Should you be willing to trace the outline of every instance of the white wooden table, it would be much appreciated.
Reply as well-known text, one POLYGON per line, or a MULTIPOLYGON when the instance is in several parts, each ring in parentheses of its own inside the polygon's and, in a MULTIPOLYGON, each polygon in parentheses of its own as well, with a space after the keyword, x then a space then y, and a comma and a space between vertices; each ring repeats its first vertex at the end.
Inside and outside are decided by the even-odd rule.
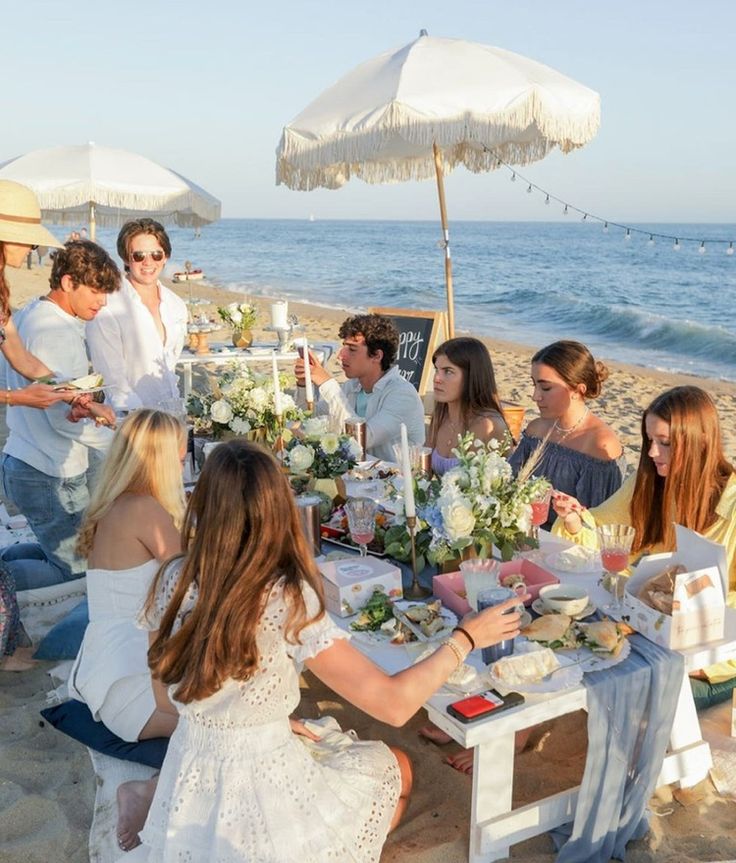
MULTIPOLYGON (((192 390, 192 370, 194 365, 205 364, 221 365, 235 361, 244 362, 250 364, 270 362, 276 345, 261 343, 254 344, 248 349, 238 349, 224 343, 213 343, 211 352, 200 354, 185 348, 177 360, 177 364, 183 367, 183 394, 185 399, 189 396, 192 390)), ((334 351, 335 344, 327 342, 310 343, 310 349, 323 365, 327 362, 334 351)), ((276 351, 276 358, 278 363, 294 363, 299 355, 294 351, 276 351)))
MULTIPOLYGON (((470 835, 468 859, 471 863, 488 863, 508 857, 510 846, 574 820, 579 786, 538 800, 513 810, 512 799, 516 733, 544 722, 587 707, 587 690, 582 683, 573 688, 554 693, 525 694, 525 704, 482 721, 466 725, 452 718, 446 711, 447 705, 461 697, 441 689, 425 705, 430 719, 463 747, 475 749, 470 819, 470 835)), ((683 651, 686 671, 684 675, 671 734, 669 751, 664 760, 657 785, 677 783, 682 787, 692 786, 706 777, 712 763, 709 745, 702 739, 687 672, 724 659, 736 657, 736 610, 726 609, 726 635, 721 641, 683 651)), ((411 649, 393 646, 367 648, 356 640, 355 644, 388 672, 394 673, 408 666, 413 659, 411 649)), ((585 584, 594 603, 599 607, 610 600, 610 595, 598 585, 599 576, 554 572, 562 580, 585 584)), ((480 650, 468 657, 470 663, 482 668, 480 650)), ((343 619, 336 622, 347 628, 348 622, 343 619)))

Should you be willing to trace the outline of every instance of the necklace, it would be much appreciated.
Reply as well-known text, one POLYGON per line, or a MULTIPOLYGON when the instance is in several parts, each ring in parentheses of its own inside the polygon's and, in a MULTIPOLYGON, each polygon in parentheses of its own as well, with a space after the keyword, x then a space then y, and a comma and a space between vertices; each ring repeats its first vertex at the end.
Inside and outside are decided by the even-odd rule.
POLYGON ((448 414, 446 420, 451 430, 455 434, 448 436, 447 443, 450 448, 457 446, 459 436, 463 434, 463 429, 462 424, 460 427, 450 419, 448 414))
POLYGON ((586 406, 584 411, 576 422, 571 427, 565 428, 560 425, 558 420, 554 421, 553 429, 558 435, 558 442, 562 441, 578 428, 579 428, 589 413, 589 408, 586 406))

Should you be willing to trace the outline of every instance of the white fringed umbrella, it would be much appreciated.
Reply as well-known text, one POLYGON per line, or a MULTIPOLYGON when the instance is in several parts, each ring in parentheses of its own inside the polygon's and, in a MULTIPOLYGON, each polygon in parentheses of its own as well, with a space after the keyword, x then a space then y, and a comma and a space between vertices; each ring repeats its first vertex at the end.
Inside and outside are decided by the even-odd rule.
POLYGON ((430 37, 423 30, 418 39, 397 51, 389 51, 358 66, 318 97, 284 129, 277 153, 277 184, 283 183, 293 189, 338 188, 355 176, 371 184, 437 178, 444 242, 449 328, 454 333, 451 256, 442 174, 461 163, 474 172, 493 170, 502 162, 523 165, 543 158, 556 146, 565 153, 587 144, 596 135, 600 120, 599 94, 544 65, 505 50, 462 40, 430 37))
POLYGON ((0 165, 0 178, 16 181, 32 188, 39 200, 44 219, 57 224, 76 224, 89 220, 91 239, 95 238, 95 224, 116 228, 128 219, 146 215, 165 223, 173 223, 186 227, 198 227, 220 219, 221 202, 198 186, 175 172, 161 166, 142 156, 128 151, 98 146, 91 144, 36 150, 0 165))

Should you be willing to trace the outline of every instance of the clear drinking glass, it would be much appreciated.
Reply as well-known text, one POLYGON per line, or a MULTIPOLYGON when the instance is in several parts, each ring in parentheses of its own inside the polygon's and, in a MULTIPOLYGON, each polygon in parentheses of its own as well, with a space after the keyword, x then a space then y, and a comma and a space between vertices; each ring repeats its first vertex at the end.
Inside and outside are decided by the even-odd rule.
POLYGON ((539 527, 547 522, 549 516, 552 488, 548 487, 546 491, 539 494, 536 498, 531 501, 532 513, 532 538, 538 541, 538 535, 539 527))
POLYGON ((604 570, 609 577, 609 582, 611 586, 612 600, 603 607, 605 611, 618 612, 622 611, 622 593, 623 581, 620 574, 629 566, 629 557, 635 533, 634 528, 628 525, 614 524, 599 525, 597 531, 602 564, 604 570))
POLYGON ((349 529, 353 541, 359 545, 361 558, 367 556, 367 546, 375 537, 375 518, 378 506, 377 502, 367 497, 354 497, 348 499, 345 505, 349 529))
POLYGON ((493 559, 471 558, 460 562, 459 566, 463 577, 467 601, 473 611, 477 611, 477 596, 482 590, 499 586, 499 580, 500 566, 499 562, 493 559))

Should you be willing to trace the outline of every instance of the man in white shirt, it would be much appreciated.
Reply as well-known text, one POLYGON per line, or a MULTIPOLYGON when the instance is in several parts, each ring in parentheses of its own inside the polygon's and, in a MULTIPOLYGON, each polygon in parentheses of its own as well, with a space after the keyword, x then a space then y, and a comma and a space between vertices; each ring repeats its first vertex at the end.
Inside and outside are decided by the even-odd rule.
MULTIPOLYGON (((38 540, 38 545, 23 544, 9 547, 1 556, 15 578, 17 590, 49 586, 84 574, 85 562, 75 555, 76 534, 89 499, 86 475, 90 450, 105 452, 111 440, 112 430, 89 420, 68 422, 69 406, 61 401, 44 411, 10 404, 7 410, 8 439, 3 450, 2 479, 5 496, 25 515, 38 540)), ((59 380, 72 380, 90 373, 85 341, 85 327, 119 288, 121 276, 116 265, 102 248, 88 240, 68 244, 57 252, 52 267, 49 294, 31 302, 16 315, 17 331, 26 348, 48 366, 59 380)), ((28 381, 8 365, 7 380, 9 388, 23 387, 28 381)), ((112 411, 96 405, 96 412, 110 421, 115 419, 112 411)))
POLYGON ((185 342, 188 317, 186 305, 179 297, 160 282, 159 278, 171 253, 170 239, 161 224, 149 218, 128 221, 122 228, 117 239, 117 250, 125 265, 126 273, 119 292, 111 296, 108 305, 87 327, 87 340, 93 366, 111 387, 107 395, 116 410, 130 410, 141 407, 171 409, 171 401, 179 398, 178 378, 175 373, 175 367, 185 342))
MULTIPOLYGON (((329 415, 332 423, 341 430, 346 420, 357 416, 366 419, 366 448, 368 453, 384 460, 395 461, 393 444, 400 442, 400 425, 405 422, 410 444, 423 445, 425 438, 424 411, 420 397, 411 383, 401 377, 398 366, 394 364, 398 353, 399 337, 398 331, 390 318, 375 314, 353 316, 342 323, 339 333, 343 344, 338 356, 347 379, 341 386, 310 353, 310 365, 312 381, 320 390, 314 412, 329 415)), ((300 389, 304 386, 304 360, 298 359, 294 369, 300 389)), ((300 401, 304 402, 303 389, 299 390, 300 401)))

